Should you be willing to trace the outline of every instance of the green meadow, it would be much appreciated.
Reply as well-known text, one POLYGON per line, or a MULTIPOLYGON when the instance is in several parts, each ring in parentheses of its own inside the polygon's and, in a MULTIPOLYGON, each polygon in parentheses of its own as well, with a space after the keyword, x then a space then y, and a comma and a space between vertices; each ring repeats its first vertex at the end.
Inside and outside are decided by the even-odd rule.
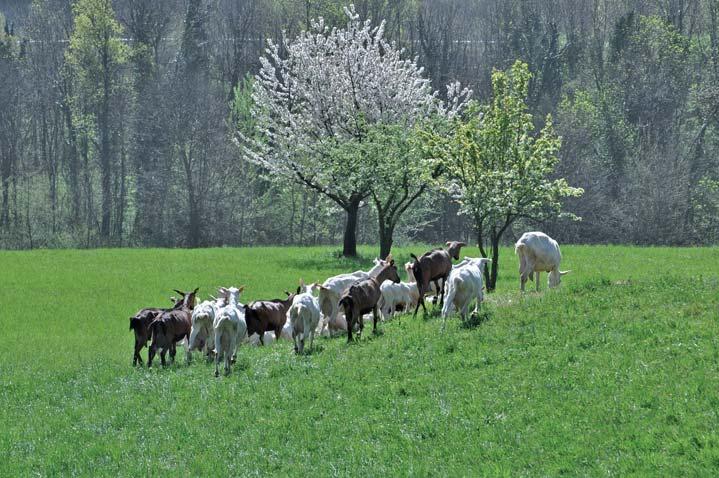
MULTIPOLYGON (((463 325, 455 316, 442 333, 437 315, 413 318, 409 314, 382 324, 376 336, 367 327, 361 341, 348 345, 343 337, 317 339, 311 353, 297 357, 287 341, 261 348, 241 346, 231 376, 214 378, 213 366, 200 359, 187 366, 180 348, 175 365, 150 369, 131 367, 133 338, 127 318, 144 306, 167 306, 173 289, 199 289, 201 299, 221 286, 246 285, 241 301, 279 297, 299 281, 322 281, 332 274, 369 268, 377 247, 362 247, 359 260, 338 259, 335 248, 268 248, 179 250, 92 250, 0 252, 0 476, 407 476, 717 476, 719 469, 719 248, 648 248, 601 246, 562 246, 563 269, 573 269, 558 289, 548 290, 542 273, 542 292, 518 293, 517 261, 511 249, 503 249, 498 291, 487 295, 480 317, 463 325)), ((402 262, 428 246, 397 248, 393 255, 402 262)), ((479 256, 477 248, 467 248, 462 255, 479 256)))

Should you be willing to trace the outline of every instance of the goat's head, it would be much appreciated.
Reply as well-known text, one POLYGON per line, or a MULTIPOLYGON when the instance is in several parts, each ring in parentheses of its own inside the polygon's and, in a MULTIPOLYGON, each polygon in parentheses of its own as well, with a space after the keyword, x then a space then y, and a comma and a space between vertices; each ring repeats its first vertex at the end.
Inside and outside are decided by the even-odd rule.
POLYGON ((395 283, 399 283, 400 279, 396 265, 394 259, 392 259, 391 255, 388 255, 387 258, 388 263, 384 267, 378 276, 378 281, 381 285, 385 280, 390 280, 395 283))
POLYGON ((286 298, 282 303, 287 304, 291 304, 294 298, 297 294, 289 292, 290 291, 285 290, 284 292, 287 296, 287 300, 286 298))
POLYGON ((246 287, 242 286, 238 288, 234 287, 225 288, 221 287, 218 289, 225 303, 227 303, 234 299, 235 302, 239 302, 240 295, 246 287))
POLYGON ((181 305, 192 310, 196 304, 196 295, 199 288, 195 288, 193 291, 187 292, 180 291, 174 288, 173 291, 179 294, 181 298, 181 305))
POLYGON ((320 284, 316 282, 308 285, 305 284, 302 278, 301 277, 297 290, 296 295, 302 294, 305 293, 310 293, 310 294, 319 289, 321 286, 320 284))
POLYGON ((459 255, 461 248, 467 246, 467 244, 463 242, 453 241, 446 241, 447 251, 452 258, 456 260, 459 260, 459 255))
POLYGON ((553 288, 559 286, 561 282, 561 276, 565 275, 571 272, 571 270, 565 271, 560 271, 557 269, 553 269, 555 270, 550 271, 548 278, 549 287, 553 288))

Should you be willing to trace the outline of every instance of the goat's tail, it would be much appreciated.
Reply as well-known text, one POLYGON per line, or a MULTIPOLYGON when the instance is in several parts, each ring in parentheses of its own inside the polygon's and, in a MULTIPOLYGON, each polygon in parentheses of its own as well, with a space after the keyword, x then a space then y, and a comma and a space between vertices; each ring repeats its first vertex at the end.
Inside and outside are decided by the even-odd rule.
POLYGON ((129 330, 139 330, 141 325, 141 321, 142 320, 137 317, 134 317, 130 318, 129 330))
POLYGON ((415 255, 412 253, 410 253, 410 256, 413 258, 415 262, 419 262, 419 260, 416 255, 415 255))
POLYGON ((152 343, 156 342, 158 333, 162 333, 162 335, 166 335, 166 324, 160 320, 156 320, 151 323, 149 327, 150 335, 152 338, 152 343))
POLYGON ((339 305, 345 309, 345 314, 346 316, 350 316, 350 312, 348 312, 352 309, 353 305, 353 300, 351 296, 347 295, 347 296, 342 297, 339 302, 339 305))

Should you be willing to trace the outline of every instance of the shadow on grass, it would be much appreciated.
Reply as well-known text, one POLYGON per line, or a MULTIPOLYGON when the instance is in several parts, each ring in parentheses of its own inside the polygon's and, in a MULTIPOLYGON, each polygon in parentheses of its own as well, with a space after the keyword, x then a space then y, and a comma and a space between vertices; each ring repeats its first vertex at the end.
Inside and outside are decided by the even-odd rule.
POLYGON ((473 329, 479 327, 483 323, 488 321, 492 318, 493 312, 487 308, 483 308, 476 313, 473 312, 468 319, 460 322, 460 328, 465 329, 473 329))
MULTIPOLYGON (((421 312, 423 320, 427 321, 432 319, 436 319, 440 317, 441 315, 441 310, 439 306, 431 306, 427 307, 427 313, 421 312)), ((418 314, 419 316, 419 311, 418 314)))
POLYGON ((289 268, 300 269, 308 269, 331 270, 337 268, 350 270, 355 270, 360 269, 365 270, 371 267, 374 256, 359 256, 351 258, 341 256, 341 251, 333 251, 322 254, 316 254, 310 257, 306 256, 286 259, 277 262, 280 264, 289 268))
POLYGON ((301 354, 295 353, 295 355, 302 357, 309 357, 323 353, 325 349, 325 345, 318 342, 316 338, 311 348, 308 343, 305 344, 305 348, 301 354))
MULTIPOLYGON (((346 342, 348 346, 356 345, 360 345, 366 342, 370 342, 380 337, 384 336, 385 332, 379 325, 376 332, 372 331, 371 325, 369 328, 365 327, 365 329, 361 335, 359 335, 355 332, 353 333, 353 337, 350 342, 346 342)), ((346 334, 343 339, 346 341, 346 334)))

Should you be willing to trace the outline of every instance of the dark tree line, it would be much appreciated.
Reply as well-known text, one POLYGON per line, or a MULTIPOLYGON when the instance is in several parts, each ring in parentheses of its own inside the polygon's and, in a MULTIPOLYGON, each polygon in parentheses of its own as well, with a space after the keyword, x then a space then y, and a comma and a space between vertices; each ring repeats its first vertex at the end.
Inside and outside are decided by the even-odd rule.
MULTIPOLYGON (((248 76, 256 73, 268 39, 279 40, 283 31, 290 37, 307 28, 311 19, 322 15, 331 26, 345 24, 344 3, 330 0, 78 0, 71 4, 62 0, 5 1, 0 3, 0 247, 188 246, 340 243, 344 229, 344 214, 323 196, 294 182, 274 183, 261 167, 245 162, 234 140, 237 130, 252 131, 248 76)), ((515 223, 509 240, 527 227, 541 228, 565 242, 628 242, 644 244, 690 244, 719 242, 719 4, 713 0, 394 0, 355 0, 356 11, 363 17, 386 20, 386 37, 417 58, 438 90, 455 79, 473 89, 475 98, 488 98, 492 69, 506 69, 519 59, 527 63, 532 73, 529 96, 530 108, 535 119, 550 113, 563 140, 557 174, 586 191, 582 197, 568 199, 568 208, 584 219, 580 222, 552 219, 540 224, 515 223)), ((427 187, 394 227, 395 240, 439 241, 477 237, 467 217, 457 215, 458 206, 448 197, 427 187)), ((359 208, 358 242, 379 242, 377 211, 368 198, 359 208)))

